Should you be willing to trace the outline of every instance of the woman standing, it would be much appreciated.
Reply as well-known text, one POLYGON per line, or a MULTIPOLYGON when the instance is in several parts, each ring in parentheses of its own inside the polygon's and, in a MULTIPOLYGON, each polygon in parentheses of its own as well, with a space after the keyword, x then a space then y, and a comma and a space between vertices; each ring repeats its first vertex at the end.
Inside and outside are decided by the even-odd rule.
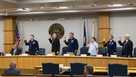
POLYGON ((50 42, 52 46, 51 51, 55 53, 55 55, 58 55, 60 50, 60 41, 56 33, 53 33, 49 39, 49 43, 50 42))
POLYGON ((89 45, 89 49, 88 54, 89 52, 91 56, 96 56, 98 53, 98 43, 96 42, 96 38, 94 37, 92 37, 90 42, 89 45))

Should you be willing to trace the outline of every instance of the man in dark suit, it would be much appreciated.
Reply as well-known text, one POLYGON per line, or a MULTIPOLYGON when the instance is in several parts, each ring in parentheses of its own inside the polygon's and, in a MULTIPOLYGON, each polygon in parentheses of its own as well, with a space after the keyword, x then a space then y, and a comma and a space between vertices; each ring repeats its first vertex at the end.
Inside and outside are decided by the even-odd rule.
POLYGON ((105 43, 104 44, 105 48, 106 46, 108 50, 108 56, 113 55, 114 55, 114 54, 116 51, 116 43, 113 38, 115 38, 111 35, 109 39, 110 40, 105 43))
POLYGON ((31 34, 30 37, 30 39, 27 43, 27 40, 23 41, 26 43, 24 44, 29 46, 29 52, 27 52, 31 55, 36 55, 36 54, 39 50, 39 45, 38 41, 34 39, 34 35, 31 34))
POLYGON ((15 62, 11 62, 9 66, 9 68, 4 71, 4 75, 9 76, 17 76, 21 75, 20 70, 19 71, 16 67, 16 63, 15 62))
POLYGON ((68 52, 72 52, 76 55, 78 48, 78 40, 74 37, 74 33, 70 32, 69 35, 69 39, 67 41, 65 37, 64 43, 68 46, 68 52))
POLYGON ((54 54, 57 55, 58 55, 60 50, 60 41, 56 33, 53 33, 51 37, 49 38, 49 42, 50 42, 52 46, 51 51, 56 53, 54 54))
POLYGON ((118 42, 122 47, 122 56, 127 57, 132 57, 133 46, 133 42, 130 40, 129 35, 130 34, 126 34, 125 39, 123 42, 120 40, 118 42))

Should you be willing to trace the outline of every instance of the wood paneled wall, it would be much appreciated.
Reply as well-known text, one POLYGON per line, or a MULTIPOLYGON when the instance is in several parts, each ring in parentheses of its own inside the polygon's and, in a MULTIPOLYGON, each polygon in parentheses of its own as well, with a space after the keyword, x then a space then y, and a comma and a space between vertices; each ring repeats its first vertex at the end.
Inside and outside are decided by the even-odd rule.
POLYGON ((5 16, 4 19, 4 50, 5 52, 9 52, 14 44, 15 42, 15 25, 16 27, 15 20, 17 18, 10 16, 5 16))
POLYGON ((110 28, 111 30, 110 25, 110 14, 108 13, 101 13, 99 14, 99 18, 98 25, 99 23, 98 32, 98 39, 101 45, 102 41, 107 41, 109 37, 110 33, 110 28))
MULTIPOLYGON (((6 52, 10 51, 15 42, 15 31, 16 21, 15 23, 16 17, 10 16, 5 16, 4 19, 4 49, 6 52)), ((101 13, 99 14, 99 18, 98 25, 99 23, 98 30, 98 40, 100 43, 101 45, 102 41, 107 41, 109 37, 110 33, 110 28, 111 30, 110 25, 110 14, 108 13, 101 13)))

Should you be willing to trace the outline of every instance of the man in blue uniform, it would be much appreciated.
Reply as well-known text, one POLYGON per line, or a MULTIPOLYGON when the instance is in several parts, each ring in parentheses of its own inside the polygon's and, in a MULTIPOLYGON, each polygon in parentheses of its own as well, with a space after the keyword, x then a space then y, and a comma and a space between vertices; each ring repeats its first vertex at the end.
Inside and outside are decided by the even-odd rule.
POLYGON ((68 47, 68 52, 72 52, 76 55, 78 48, 78 40, 74 37, 74 33, 70 32, 69 35, 69 39, 67 41, 65 38, 64 42, 68 47))
POLYGON ((109 39, 109 41, 108 41, 104 44, 105 48, 106 46, 108 50, 108 56, 113 55, 114 55, 114 54, 116 51, 116 43, 113 38, 115 38, 111 35, 109 39))
POLYGON ((34 39, 34 35, 31 34, 30 37, 30 39, 27 43, 26 39, 24 42, 26 43, 24 44, 29 46, 29 52, 27 52, 31 55, 36 55, 36 54, 39 50, 39 46, 38 41, 34 39))

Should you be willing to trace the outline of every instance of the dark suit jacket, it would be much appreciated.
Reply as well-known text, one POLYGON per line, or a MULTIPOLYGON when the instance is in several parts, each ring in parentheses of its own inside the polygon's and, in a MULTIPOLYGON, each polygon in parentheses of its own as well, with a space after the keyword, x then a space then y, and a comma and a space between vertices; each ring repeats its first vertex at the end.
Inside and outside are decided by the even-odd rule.
POLYGON ((71 38, 73 39, 68 39, 68 41, 64 40, 65 43, 68 47, 68 51, 71 52, 75 52, 75 50, 78 50, 78 40, 75 38, 71 38))
POLYGON ((13 47, 10 52, 12 55, 18 55, 22 54, 22 48, 16 48, 16 51, 13 47), (15 51, 14 52, 14 50, 15 50, 15 51))
POLYGON ((31 55, 35 55, 37 51, 38 53, 39 49, 39 44, 37 40, 33 40, 33 41, 30 40, 29 42, 25 42, 25 44, 29 46, 29 54, 31 55))
POLYGON ((133 42, 130 40, 126 41, 123 42, 119 41, 118 42, 122 47, 122 55, 127 57, 130 56, 132 57, 133 46, 133 42))
POLYGON ((50 44, 51 42, 52 48, 52 50, 51 48, 52 52, 55 52, 60 51, 60 40, 56 38, 57 39, 49 39, 50 44))
POLYGON ((112 41, 108 41, 107 44, 106 42, 104 46, 106 46, 108 50, 109 55, 114 54, 112 53, 116 52, 116 42, 114 40, 110 40, 112 41))
POLYGON ((5 69, 4 74, 6 76, 19 76, 21 74, 20 71, 14 68, 10 68, 6 70, 5 69))

